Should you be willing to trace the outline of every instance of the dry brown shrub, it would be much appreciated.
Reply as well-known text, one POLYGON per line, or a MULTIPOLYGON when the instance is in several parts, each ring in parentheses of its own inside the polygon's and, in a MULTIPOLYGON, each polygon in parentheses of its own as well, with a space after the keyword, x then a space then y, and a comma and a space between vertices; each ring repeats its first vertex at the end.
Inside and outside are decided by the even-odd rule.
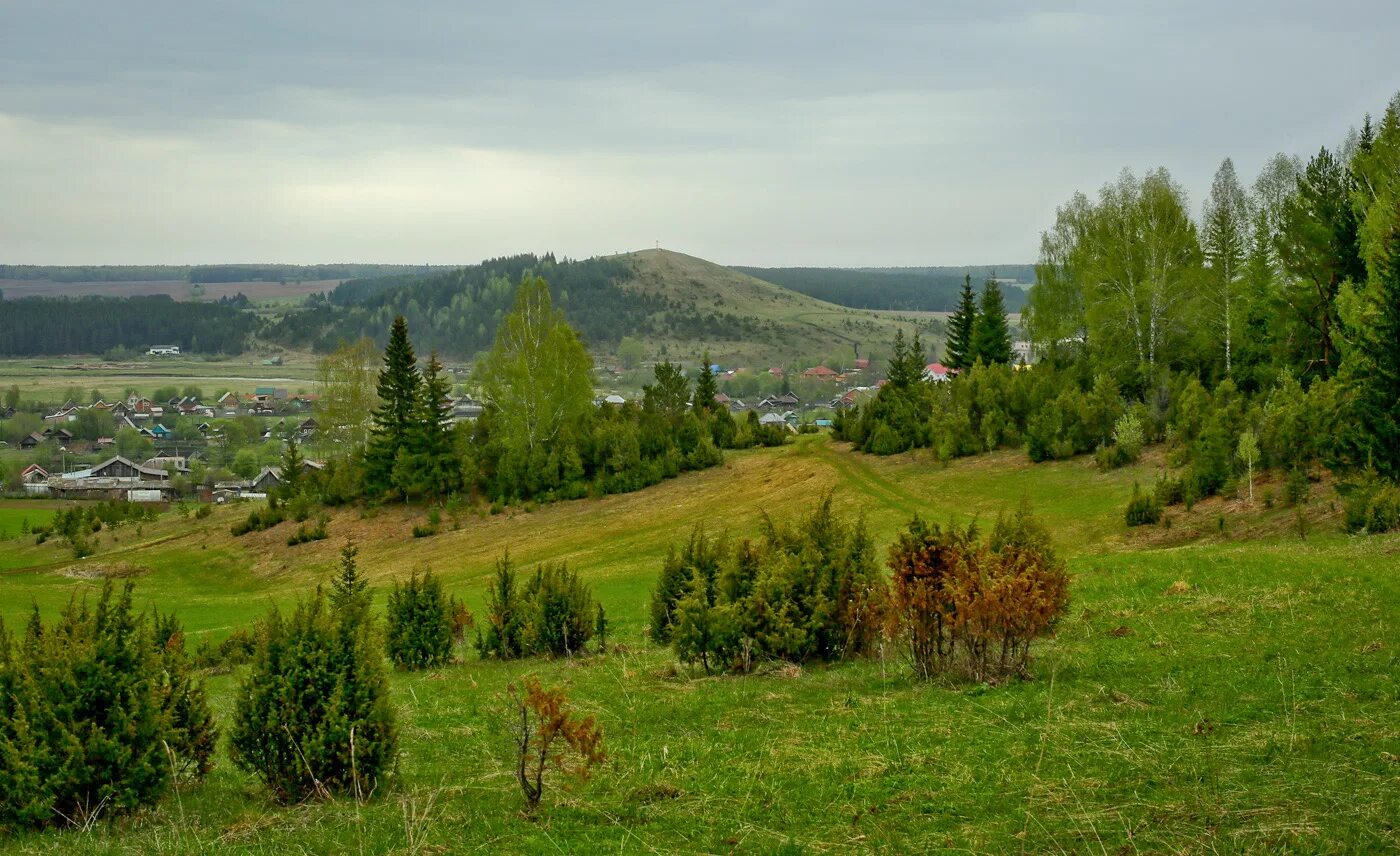
POLYGON ((975 526, 945 528, 916 519, 891 549, 890 565, 894 576, 894 633, 903 645, 919 678, 926 679, 942 673, 956 673, 980 681, 996 681, 1012 675, 1025 675, 1032 640, 1049 632, 1068 605, 1068 574, 1054 553, 1047 536, 1023 506, 1012 518, 999 519, 988 541, 982 542, 975 526))
POLYGON ((534 676, 528 676, 519 685, 511 684, 507 691, 516 759, 516 775, 530 811, 537 807, 542 797, 545 775, 551 769, 583 779, 587 778, 589 768, 606 760, 601 729, 592 715, 581 717, 570 710, 566 694, 560 687, 544 688, 534 676))

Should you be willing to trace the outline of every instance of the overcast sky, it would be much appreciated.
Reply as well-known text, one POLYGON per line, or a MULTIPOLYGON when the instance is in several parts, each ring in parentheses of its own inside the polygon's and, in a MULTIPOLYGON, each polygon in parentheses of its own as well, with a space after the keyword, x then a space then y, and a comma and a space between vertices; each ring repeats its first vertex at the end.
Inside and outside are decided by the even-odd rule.
POLYGON ((1218 161, 1229 154, 1247 181, 1276 150, 1304 154, 1336 144, 1367 110, 1377 114, 1400 85, 1400 1, 1071 3, 1056 12, 1043 2, 602 2, 582 3, 316 0, 138 1, 0 0, 0 262, 47 264, 349 261, 459 263, 531 249, 578 257, 660 245, 732 265, 922 265, 1034 261, 1040 232, 1075 189, 1092 191, 1123 169, 1167 166, 1189 191, 1196 211, 1218 161))

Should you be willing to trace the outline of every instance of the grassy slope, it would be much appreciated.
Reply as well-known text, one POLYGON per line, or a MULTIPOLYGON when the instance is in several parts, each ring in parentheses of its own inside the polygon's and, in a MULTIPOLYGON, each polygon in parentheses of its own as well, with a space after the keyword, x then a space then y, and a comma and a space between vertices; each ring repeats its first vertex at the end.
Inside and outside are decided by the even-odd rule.
POLYGON ((631 264, 636 277, 626 287, 690 303, 701 313, 728 313, 774 322, 779 328, 759 342, 667 342, 668 346, 687 354, 709 343, 713 357, 727 362, 748 361, 780 365, 803 354, 824 356, 860 345, 862 355, 874 351, 887 355, 896 330, 902 327, 907 335, 913 332, 913 322, 933 318, 934 313, 884 312, 848 308, 822 301, 698 258, 667 250, 642 250, 621 257, 631 264))
MULTIPOLYGON (((523 563, 566 556, 592 581, 630 652, 568 663, 468 663, 435 676, 395 676, 392 689, 404 732, 403 782, 364 808, 345 803, 270 809, 246 777, 223 764, 209 782, 122 828, 24 837, 9 845, 15 852, 558 852, 770 852, 791 843, 814 850, 1126 851, 1377 851, 1400 845, 1400 716, 1395 682, 1400 540, 1316 534, 1305 544, 1285 537, 1143 550, 1121 528, 1118 512, 1133 480, 1150 478, 1149 466, 1101 475, 1079 461, 1029 467, 1014 453, 964 461, 944 470, 915 455, 876 461, 808 437, 795 447, 730 456, 723 470, 694 474, 639 494, 557 505, 525 516, 461 519, 461 529, 421 541, 404 537, 416 516, 390 509, 369 520, 347 512, 331 522, 332 541, 288 550, 276 532, 234 540, 226 535, 232 509, 200 523, 167 520, 128 534, 93 561, 137 563, 153 569, 137 591, 177 608, 194 631, 219 632, 323 577, 343 537, 359 540, 364 564, 379 581, 428 563, 478 607, 482 576, 504 546, 523 563), (864 510, 877 540, 885 543, 912 512, 990 516, 1025 495, 1051 525, 1076 574, 1071 614, 1036 659, 1037 680, 994 689, 913 685, 897 660, 709 679, 682 670, 640 638, 647 593, 664 549, 698 521, 739 534, 756 531, 763 508, 786 517, 830 488, 844 507, 864 510), (553 790, 541 818, 526 819, 502 758, 493 710, 496 696, 511 678, 528 669, 564 684, 606 727, 611 762, 591 783, 575 791, 553 790)), ((35 597, 47 611, 88 584, 50 570, 0 575, 0 612, 13 621, 35 597)), ((0 551, 17 562, 66 565, 58 548, 6 543, 0 551)), ((1173 532, 1208 527, 1220 507, 1198 507, 1194 520, 1178 516, 1173 532)), ((234 683, 222 676, 210 683, 217 705, 227 711, 234 683)), ((1291 513, 1279 508, 1249 521, 1266 533, 1291 513)))

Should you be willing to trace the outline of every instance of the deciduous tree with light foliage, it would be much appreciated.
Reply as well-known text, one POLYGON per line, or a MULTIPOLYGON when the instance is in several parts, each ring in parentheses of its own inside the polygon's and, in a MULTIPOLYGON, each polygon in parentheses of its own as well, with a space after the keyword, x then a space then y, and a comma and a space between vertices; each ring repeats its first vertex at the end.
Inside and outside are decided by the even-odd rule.
POLYGON ((511 313, 501 321, 493 347, 477 368, 484 392, 497 411, 505 447, 528 457, 553 440, 565 424, 586 412, 591 405, 592 389, 591 374, 592 362, 581 340, 559 310, 554 309, 547 284, 542 277, 526 274, 519 285, 511 313))

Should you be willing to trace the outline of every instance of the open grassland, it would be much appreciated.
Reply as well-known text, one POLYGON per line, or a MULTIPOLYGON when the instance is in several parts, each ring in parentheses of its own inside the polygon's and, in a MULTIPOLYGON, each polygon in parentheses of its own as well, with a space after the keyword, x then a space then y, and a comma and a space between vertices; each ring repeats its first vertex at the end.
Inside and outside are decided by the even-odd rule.
MULTIPOLYGON (((702 346, 708 346, 712 359, 728 364, 781 365, 796 355, 807 357, 846 354, 850 359, 875 353, 887 357, 897 329, 911 335, 915 327, 933 321, 935 313, 887 312, 843 307, 811 297, 692 256, 665 250, 645 250, 621 255, 620 259, 631 265, 634 276, 624 287, 635 291, 664 297, 702 314, 733 315, 771 325, 762 336, 752 341, 741 338, 724 338, 709 342, 656 339, 656 343, 665 343, 673 354, 698 356, 702 346)), ((936 343, 927 335, 924 342, 932 351, 936 343)))
MULTIPOLYGON (((1400 537, 1349 538, 1336 534, 1331 501, 1321 490, 1306 511, 1316 523, 1306 542, 1290 532, 1291 509, 1266 510, 1216 501, 1174 515, 1172 529, 1129 534, 1120 515, 1133 481, 1150 481, 1154 463, 1102 475, 1083 460, 1031 466, 1011 452, 939 466, 918 454, 876 460, 806 436, 792 447, 730 455, 721 469, 686 476, 637 494, 547 506, 531 513, 443 516, 443 533, 423 540, 407 537, 422 510, 341 511, 331 518, 329 541, 287 549, 288 526, 234 540, 227 531, 240 509, 221 509, 205 521, 168 514, 152 524, 101 535, 99 555, 76 563, 56 544, 1 543, 0 612, 12 624, 36 602, 50 615, 74 593, 92 591, 102 570, 140 574, 138 596, 177 610, 195 635, 222 635, 326 577, 342 542, 353 538, 380 594, 390 578, 429 565, 480 614, 480 590, 491 563, 507 547, 520 565, 563 558, 582 571, 616 623, 621 651, 564 662, 493 663, 476 660, 431 675, 394 675, 391 688, 404 737, 400 780, 365 805, 342 801, 291 808, 271 807, 249 778, 222 762, 210 779, 138 817, 85 832, 29 834, 0 845, 7 852, 97 853, 932 852, 1384 852, 1400 848, 1400 632, 1400 537), (738 536, 757 532, 765 512, 784 520, 830 491, 847 511, 862 511, 877 542, 887 543, 912 514, 985 520, 1027 497, 1050 528, 1075 573, 1070 613, 1035 658, 1035 680, 998 687, 914 684, 897 655, 836 667, 774 667, 746 677, 703 677, 643 638, 646 599, 665 550, 697 523, 738 536), (578 705, 603 723, 610 760, 590 783, 547 792, 543 812, 527 818, 506 760, 497 698, 509 681, 528 672, 567 686, 578 705)), ((238 675, 212 677, 214 704, 227 715, 238 675)))
POLYGON ((250 392, 261 385, 281 387, 293 391, 315 392, 317 359, 314 354, 274 349, 265 353, 253 352, 236 357, 203 359, 186 356, 171 358, 142 357, 134 361, 110 362, 97 357, 33 357, 0 359, 0 389, 18 384, 23 400, 56 401, 73 389, 82 393, 82 402, 86 403, 93 389, 99 390, 110 401, 130 387, 147 396, 158 387, 196 385, 211 400, 225 391, 250 392), (265 365, 264 360, 281 355, 283 365, 265 365))

